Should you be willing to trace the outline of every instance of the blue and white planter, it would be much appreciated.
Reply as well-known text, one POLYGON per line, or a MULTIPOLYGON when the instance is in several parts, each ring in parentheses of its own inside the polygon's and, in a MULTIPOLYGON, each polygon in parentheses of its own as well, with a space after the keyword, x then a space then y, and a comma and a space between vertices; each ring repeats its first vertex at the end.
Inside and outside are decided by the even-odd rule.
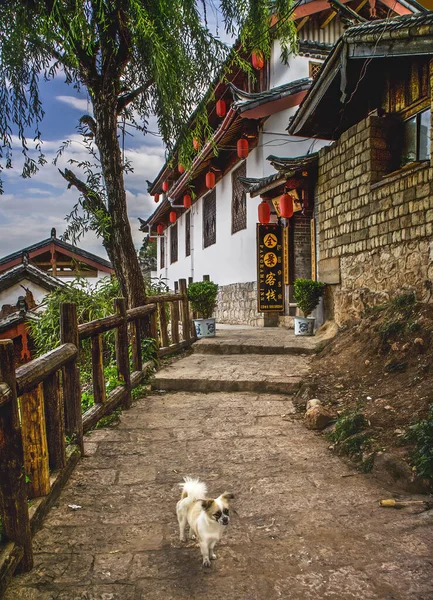
POLYGON ((311 317, 307 317, 307 318, 295 316, 294 319, 294 329, 295 335, 302 336, 313 336, 314 332, 315 318, 311 317))
POLYGON ((211 337, 215 337, 216 333, 216 318, 210 318, 208 319, 194 319, 194 324, 196 332, 197 338, 211 337))

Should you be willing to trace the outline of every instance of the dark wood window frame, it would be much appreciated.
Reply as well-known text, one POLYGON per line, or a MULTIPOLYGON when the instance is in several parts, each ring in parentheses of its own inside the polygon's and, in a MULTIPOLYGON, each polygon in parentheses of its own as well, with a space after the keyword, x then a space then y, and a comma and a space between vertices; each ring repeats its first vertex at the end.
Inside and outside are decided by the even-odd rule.
POLYGON ((212 191, 203 198, 203 247, 206 248, 216 243, 216 192, 214 188, 212 191))
POLYGON ((170 228, 170 263, 172 264, 178 261, 178 223, 174 223, 170 228))
POLYGON ((160 237, 160 269, 163 269, 165 266, 165 235, 164 235, 160 237))
POLYGON ((247 218, 246 197, 246 193, 238 178, 241 177, 246 177, 246 160, 232 172, 232 193, 231 216, 232 225, 231 230, 232 235, 247 228, 247 218))
POLYGON ((185 256, 187 257, 191 255, 191 211, 188 211, 185 215, 185 256))

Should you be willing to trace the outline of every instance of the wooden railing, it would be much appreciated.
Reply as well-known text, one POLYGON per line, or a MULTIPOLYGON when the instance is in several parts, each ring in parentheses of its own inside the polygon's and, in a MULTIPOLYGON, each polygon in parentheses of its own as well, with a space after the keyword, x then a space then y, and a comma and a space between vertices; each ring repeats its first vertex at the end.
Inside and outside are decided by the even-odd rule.
POLYGON ((130 408, 132 399, 131 391, 144 381, 150 368, 155 366, 157 357, 176 352, 190 345, 195 339, 186 292, 186 280, 180 280, 177 287, 180 293, 149 297, 146 305, 128 310, 123 298, 115 299, 115 314, 87 323, 78 325, 75 304, 65 303, 60 306, 60 346, 40 357, 16 369, 14 361, 14 346, 11 340, 0 341, 0 512, 4 542, 0 546, 0 597, 14 571, 29 571, 33 565, 32 536, 66 481, 83 451, 83 434, 119 406, 130 408), (82 415, 79 363, 80 341, 90 339, 94 405, 82 415), (115 354, 118 378, 121 383, 107 395, 104 375, 103 354, 103 333, 115 330, 115 354), (155 358, 143 363, 142 348, 142 337, 146 329, 155 341, 155 358))

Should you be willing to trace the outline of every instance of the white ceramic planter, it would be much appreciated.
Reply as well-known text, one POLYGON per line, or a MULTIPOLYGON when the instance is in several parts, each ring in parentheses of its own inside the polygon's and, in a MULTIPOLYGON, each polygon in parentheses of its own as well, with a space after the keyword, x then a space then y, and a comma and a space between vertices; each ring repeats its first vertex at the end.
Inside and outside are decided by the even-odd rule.
POLYGON ((215 337, 216 333, 216 318, 210 318, 208 319, 194 319, 194 324, 196 332, 197 338, 210 337, 215 337))
POLYGON ((315 318, 311 317, 307 317, 307 318, 295 316, 294 319, 294 329, 295 335, 304 336, 313 336, 314 332, 315 318))

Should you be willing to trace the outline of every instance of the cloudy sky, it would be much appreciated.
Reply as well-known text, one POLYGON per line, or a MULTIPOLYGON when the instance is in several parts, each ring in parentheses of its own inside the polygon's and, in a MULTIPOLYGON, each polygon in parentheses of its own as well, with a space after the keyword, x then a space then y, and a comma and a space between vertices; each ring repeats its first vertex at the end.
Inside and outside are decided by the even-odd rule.
MULTIPOLYGON (((20 150, 14 152, 14 168, 3 172, 4 195, 0 195, 0 257, 21 249, 28 245, 49 237, 51 228, 56 227, 58 237, 64 232, 66 225, 65 216, 70 212, 78 197, 76 189, 66 190, 66 183, 52 162, 55 155, 62 142, 72 138, 72 144, 59 164, 60 167, 65 166, 69 158, 80 160, 88 156, 76 130, 79 118, 90 111, 85 90, 78 92, 72 87, 65 84, 62 77, 56 77, 53 81, 41 83, 42 100, 45 114, 41 129, 44 141, 43 148, 48 162, 32 179, 22 179, 20 175, 20 150)), ((155 204, 147 193, 146 179, 153 180, 164 162, 164 150, 160 137, 149 134, 145 135, 136 131, 134 137, 125 136, 125 153, 132 162, 135 172, 126 176, 126 185, 129 215, 135 243, 137 248, 141 246, 143 235, 138 229, 139 225, 137 217, 146 218, 154 209, 155 204)), ((106 253, 101 243, 93 233, 88 233, 80 242, 81 247, 91 252, 106 257, 106 253)))

